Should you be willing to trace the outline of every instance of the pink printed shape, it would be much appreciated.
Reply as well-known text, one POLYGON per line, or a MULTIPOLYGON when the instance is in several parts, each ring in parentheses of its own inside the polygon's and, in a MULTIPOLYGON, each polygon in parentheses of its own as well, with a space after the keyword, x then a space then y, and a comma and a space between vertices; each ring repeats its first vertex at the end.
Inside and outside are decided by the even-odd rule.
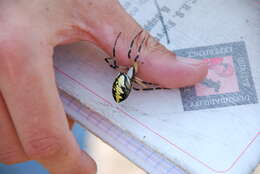
POLYGON ((195 88, 197 96, 205 96, 222 94, 229 93, 239 92, 239 87, 234 67, 233 61, 233 57, 231 56, 227 56, 225 57, 221 57, 205 59, 203 60, 208 63, 209 67, 209 70, 208 75, 204 81, 196 85, 195 88))

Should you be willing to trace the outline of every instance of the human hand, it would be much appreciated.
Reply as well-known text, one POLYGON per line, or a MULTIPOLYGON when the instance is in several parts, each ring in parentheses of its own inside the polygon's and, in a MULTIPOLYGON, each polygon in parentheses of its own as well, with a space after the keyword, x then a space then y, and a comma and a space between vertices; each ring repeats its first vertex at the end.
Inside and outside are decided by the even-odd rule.
MULTIPOLYGON (((131 63, 127 57, 129 43, 141 28, 132 18, 128 16, 116 0, 101 0, 97 1, 87 0, 47 0, 43 1, 9 0, 2 0, 0 4, 0 107, 0 136, 2 140, 0 144, 0 163, 13 164, 30 160, 37 160, 53 174, 69 174, 74 173, 81 174, 91 174, 96 172, 96 165, 90 157, 79 149, 69 129, 69 125, 60 100, 55 82, 52 57, 53 49, 56 45, 64 44, 80 40, 86 40, 92 42, 110 54, 117 34, 122 32, 117 48, 117 58, 120 65, 127 65, 131 63)), ((207 72, 207 65, 200 61, 188 59, 177 59, 175 54, 167 50, 151 37, 145 42, 140 58, 143 63, 139 67, 138 76, 143 80, 159 84, 164 87, 175 88, 191 85, 203 79, 207 72)), ((148 33, 144 32, 141 37, 148 37, 148 33)))

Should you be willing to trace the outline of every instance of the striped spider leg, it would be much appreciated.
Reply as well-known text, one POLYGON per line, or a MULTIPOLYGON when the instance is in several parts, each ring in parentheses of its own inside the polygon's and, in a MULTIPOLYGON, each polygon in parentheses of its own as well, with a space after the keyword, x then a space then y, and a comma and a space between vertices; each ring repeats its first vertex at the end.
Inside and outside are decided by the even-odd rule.
POLYGON ((135 39, 144 31, 140 31, 132 41, 130 45, 130 47, 128 53, 128 58, 134 61, 133 66, 135 70, 132 80, 133 83, 137 85, 142 87, 143 88, 139 88, 133 87, 134 90, 153 90, 164 89, 159 87, 153 87, 153 88, 146 86, 149 85, 158 86, 158 85, 148 82, 144 81, 141 79, 137 77, 136 76, 138 69, 138 62, 137 62, 140 56, 141 50, 145 40, 147 39, 145 38, 143 39, 137 51, 137 54, 134 59, 132 59, 131 54, 135 39))
POLYGON ((105 58, 106 63, 112 68, 121 71, 119 72, 123 71, 127 71, 128 69, 129 68, 124 66, 120 66, 117 64, 116 57, 116 48, 117 42, 122 33, 121 31, 117 36, 115 41, 114 44, 112 53, 112 57, 109 57, 105 58))
POLYGON ((115 50, 117 42, 121 34, 121 31, 118 35, 115 41, 113 49, 113 53, 112 57, 106 58, 105 57, 105 61, 113 68, 116 69, 120 72, 117 76, 113 84, 112 88, 112 92, 114 100, 118 103, 124 101, 129 95, 133 86, 133 84, 136 84, 143 87, 144 88, 133 88, 136 90, 143 90, 162 89, 159 87, 153 88, 145 86, 148 85, 154 85, 154 84, 147 82, 144 81, 136 77, 136 76, 138 69, 138 60, 140 56, 141 50, 146 39, 147 38, 143 38, 140 45, 137 48, 137 53, 135 57, 133 58, 131 57, 132 49, 137 38, 141 35, 143 31, 140 31, 133 39, 130 44, 129 50, 128 53, 128 59, 132 60, 132 65, 129 67, 121 66, 117 65, 115 50))
POLYGON ((171 89, 169 88, 163 88, 156 84, 144 81, 141 79, 137 77, 136 76, 133 80, 133 82, 139 86, 141 87, 137 87, 133 86, 133 89, 137 91, 145 91, 158 90, 171 89))
MULTIPOLYGON (((144 90, 142 91, 154 90, 169 89, 167 88, 163 88, 156 84, 144 81, 136 76, 138 69, 137 62, 140 56, 141 50, 145 40, 145 37, 142 41, 142 42, 138 49, 136 57, 135 56, 133 65, 135 68, 135 73, 132 79, 132 82, 141 87, 137 88, 138 87, 134 87, 132 88, 137 91, 144 90)), ((143 31, 144 30, 140 31, 132 41, 130 45, 130 47, 128 53, 128 58, 131 59, 132 59, 131 56, 132 48, 134 44, 135 39, 143 32, 143 31)))

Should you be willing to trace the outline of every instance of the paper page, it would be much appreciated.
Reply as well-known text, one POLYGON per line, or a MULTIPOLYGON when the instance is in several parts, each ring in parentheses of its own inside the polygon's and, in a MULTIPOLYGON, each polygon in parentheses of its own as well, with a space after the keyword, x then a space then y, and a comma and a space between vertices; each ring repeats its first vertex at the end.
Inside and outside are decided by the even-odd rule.
POLYGON ((68 74, 69 78, 57 74, 57 79, 61 88, 71 95, 77 98, 91 109, 99 113, 130 134, 134 136, 192 174, 211 174, 215 173, 244 174, 249 174, 260 161, 260 116, 259 96, 260 90, 260 47, 260 19, 259 3, 252 0, 209 1, 205 0, 180 0, 172 1, 160 0, 160 5, 165 24, 168 29, 169 45, 159 18, 157 9, 153 1, 146 0, 138 1, 120 1, 136 19, 142 25, 171 50, 175 50, 177 54, 207 61, 210 68, 208 77, 202 82, 193 87, 163 91, 132 92, 130 97, 123 104, 116 104, 113 100, 111 93, 111 86, 117 73, 115 70, 109 68, 103 59, 106 55, 90 46, 83 43, 74 45, 58 50, 55 61, 56 67, 68 74))

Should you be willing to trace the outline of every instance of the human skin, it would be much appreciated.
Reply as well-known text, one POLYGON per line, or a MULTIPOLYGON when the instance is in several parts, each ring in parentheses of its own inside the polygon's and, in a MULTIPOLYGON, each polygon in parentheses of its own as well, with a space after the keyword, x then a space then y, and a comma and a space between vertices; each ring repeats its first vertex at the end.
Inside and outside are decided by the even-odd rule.
MULTIPOLYGON (((132 65, 127 56, 130 42, 137 33, 143 29, 123 10, 117 0, 4 0, 0 0, 0 7, 0 129, 0 163, 13 164, 35 159, 53 174, 91 174, 96 173, 96 164, 86 153, 80 150, 69 128, 69 124, 58 95, 53 66, 53 48, 58 45, 84 40, 95 44, 110 55, 117 33, 122 32, 117 47, 117 60, 122 65, 132 65)), ((140 38, 147 38, 141 53, 138 75, 143 80, 159 84, 163 87, 176 88, 195 84, 204 78, 207 73, 207 67, 205 63, 187 58, 179 58, 173 53, 167 50, 150 36, 147 32, 143 32, 140 38)), ((139 44, 141 39, 137 39, 139 44)))

